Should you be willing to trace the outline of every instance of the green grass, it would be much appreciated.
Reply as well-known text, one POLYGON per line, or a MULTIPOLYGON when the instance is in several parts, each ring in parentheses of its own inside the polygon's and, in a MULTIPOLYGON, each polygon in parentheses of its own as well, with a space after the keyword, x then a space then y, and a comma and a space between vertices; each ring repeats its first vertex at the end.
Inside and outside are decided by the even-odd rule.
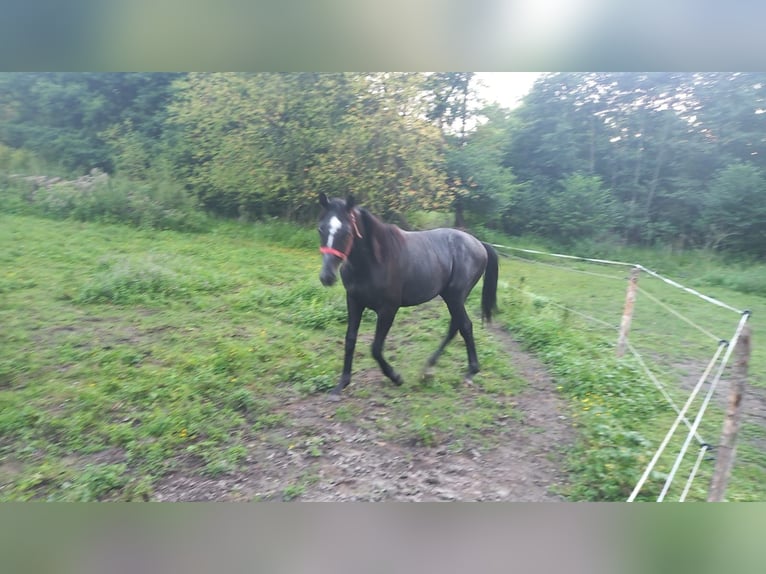
MULTIPOLYGON (((291 230, 279 223, 238 224, 218 221, 209 232, 191 234, 88 222, 54 221, 15 215, 0 215, 0 315, 3 343, 0 347, 0 498, 7 500, 140 500, 151 498, 153 485, 175 469, 194 467, 202 476, 219 477, 243 468, 250 443, 271 440, 292 427, 290 416, 279 407, 305 397, 322 395, 334 385, 341 369, 346 299, 342 287, 326 289, 319 285, 315 231, 291 230)), ((459 446, 463 440, 490 446, 486 431, 511 409, 476 393, 465 397, 460 374, 465 367, 464 348, 456 344, 445 353, 437 377, 429 385, 418 385, 420 370, 447 328, 447 311, 438 303, 428 309, 402 310, 386 349, 408 383, 402 389, 385 384, 372 390, 359 379, 346 392, 352 397, 380 396, 385 403, 379 421, 360 421, 352 403, 338 406, 337 420, 358 426, 373 425, 385 438, 409 444, 459 446)), ((483 349, 486 374, 476 386, 493 397, 504 397, 524 387, 492 338, 481 332, 478 343, 483 349)), ((360 342, 355 372, 378 371, 366 344, 360 342)), ((322 442, 317 438, 302 445, 308 457, 322 457, 322 442)), ((374 314, 366 313, 363 328, 372 334, 374 314)), ((300 488, 286 486, 286 498, 298 497, 300 488)))
MULTIPOLYGON (((345 314, 343 287, 320 288, 315 232, 276 222, 251 224, 212 222, 209 231, 191 234, 88 222, 56 221, 0 213, 0 500, 150 500, 156 483, 175 470, 192 468, 211 480, 243 469, 251 443, 277 444, 293 424, 283 405, 322 395, 335 384, 341 368, 345 314)), ((554 305, 559 303, 618 325, 624 294, 624 270, 609 280, 518 260, 502 259, 499 319, 548 363, 577 421, 580 440, 571 460, 571 499, 622 499, 673 416, 631 362, 612 360, 613 334, 600 329, 590 332, 581 318, 554 305)), ((483 370, 472 391, 461 384, 466 354, 459 341, 448 347, 431 382, 418 384, 420 369, 446 330, 447 312, 441 304, 401 310, 387 343, 387 355, 407 381, 402 388, 365 381, 365 373, 380 378, 366 342, 360 339, 349 398, 334 409, 334 423, 372 429, 385 441, 459 451, 467 446, 491 449, 502 437, 501 421, 518 416, 510 399, 524 387, 500 344, 485 329, 475 329, 483 370)), ((668 381, 689 375, 712 352, 710 342, 639 295, 631 339, 668 381)), ((765 462, 755 443, 763 440, 761 427, 746 427, 729 495, 730 500, 764 500, 765 462)), ((721 336, 729 337, 738 317, 697 305, 689 296, 641 278, 640 286, 721 336)), ((754 341, 761 340, 762 298, 711 285, 705 292, 753 312, 754 341)), ((326 446, 323 436, 312 433, 289 443, 310 460, 322 460, 326 446)), ((281 485, 283 499, 298 499, 317 478, 312 474, 281 485)), ((764 386, 764 354, 756 344, 751 365, 753 384, 764 386)), ((720 428, 720 414, 704 432, 715 441, 720 428)), ((363 318, 363 332, 372 337, 374 313, 363 318)), ((472 316, 478 308, 479 289, 469 298, 472 316)), ((707 285, 701 276, 688 278, 698 289, 707 285)))

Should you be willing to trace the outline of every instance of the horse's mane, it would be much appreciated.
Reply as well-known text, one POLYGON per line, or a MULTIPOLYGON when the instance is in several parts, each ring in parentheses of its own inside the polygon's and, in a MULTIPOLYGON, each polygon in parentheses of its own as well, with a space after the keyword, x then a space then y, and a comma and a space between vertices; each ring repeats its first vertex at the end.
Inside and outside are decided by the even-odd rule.
POLYGON ((364 239, 367 243, 377 261, 382 263, 386 258, 397 257, 404 243, 404 236, 401 229, 396 225, 383 222, 365 208, 359 208, 359 212, 361 216, 365 235, 364 239))

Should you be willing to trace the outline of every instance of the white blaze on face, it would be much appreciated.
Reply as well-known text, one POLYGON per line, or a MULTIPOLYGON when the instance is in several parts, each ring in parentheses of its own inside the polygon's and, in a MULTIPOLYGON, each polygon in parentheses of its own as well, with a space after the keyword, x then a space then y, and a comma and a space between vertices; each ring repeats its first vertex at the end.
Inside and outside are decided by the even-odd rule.
POLYGON ((329 233, 327 242, 327 246, 332 248, 335 234, 341 228, 342 224, 340 220, 334 215, 329 222, 329 233))

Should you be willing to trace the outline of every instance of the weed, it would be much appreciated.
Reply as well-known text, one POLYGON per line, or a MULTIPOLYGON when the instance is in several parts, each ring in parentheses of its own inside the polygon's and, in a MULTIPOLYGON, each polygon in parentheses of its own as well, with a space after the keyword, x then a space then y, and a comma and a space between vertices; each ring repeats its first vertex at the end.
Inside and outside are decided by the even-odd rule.
POLYGON ((305 493, 306 489, 306 485, 301 483, 289 485, 283 489, 282 494, 282 499, 285 501, 290 501, 295 499, 301 496, 305 493))
POLYGON ((284 413, 265 413, 258 416, 257 420, 253 423, 252 428, 255 431, 259 431, 267 429, 279 427, 288 419, 284 413))
POLYGON ((64 492, 64 499, 79 502, 86 502, 100 500, 114 491, 119 490, 127 484, 129 479, 126 473, 127 468, 125 464, 101 464, 93 465, 89 464, 78 474, 72 483, 62 485, 64 492))
POLYGON ((347 423, 352 422, 358 418, 359 414, 359 409, 353 405, 342 405, 337 407, 335 411, 333 416, 336 421, 343 423, 347 423))
POLYGON ((304 442, 305 451, 304 451, 307 456, 317 458, 322 456, 323 452, 321 448, 324 444, 324 439, 319 436, 313 436, 306 439, 305 444, 304 442))
POLYGON ((296 388, 303 394, 310 394, 325 393, 336 387, 335 376, 330 374, 321 374, 309 378, 296 384, 296 388))
POLYGON ((251 391, 243 388, 234 391, 229 397, 228 402, 229 407, 244 412, 249 412, 253 411, 256 405, 256 401, 251 391))
POLYGON ((40 187, 31 194, 32 200, 27 209, 49 217, 62 219, 69 218, 81 221, 118 222, 153 229, 170 229, 182 231, 203 231, 208 225, 207 217, 197 208, 194 201, 182 187, 166 179, 151 182, 114 178, 98 173, 71 181, 62 181, 40 187))

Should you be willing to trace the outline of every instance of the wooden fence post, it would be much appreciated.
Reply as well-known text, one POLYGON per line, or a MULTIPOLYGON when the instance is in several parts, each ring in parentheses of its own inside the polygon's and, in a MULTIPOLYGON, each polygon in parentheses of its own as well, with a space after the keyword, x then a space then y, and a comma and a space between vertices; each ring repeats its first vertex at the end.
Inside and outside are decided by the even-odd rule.
POLYGON ((719 502, 723 500, 726 489, 733 465, 736 452, 736 440, 741 420, 742 408, 742 400, 746 383, 749 364, 751 345, 751 333, 749 325, 745 325, 737 341, 734 351, 737 357, 733 369, 727 410, 722 429, 721 437, 716 456, 716 463, 707 498, 708 502, 719 502))
POLYGON ((633 310, 637 291, 637 284, 640 272, 640 267, 634 267, 631 271, 629 279, 624 307, 616 349, 616 356, 621 357, 624 355, 633 314, 633 310))

